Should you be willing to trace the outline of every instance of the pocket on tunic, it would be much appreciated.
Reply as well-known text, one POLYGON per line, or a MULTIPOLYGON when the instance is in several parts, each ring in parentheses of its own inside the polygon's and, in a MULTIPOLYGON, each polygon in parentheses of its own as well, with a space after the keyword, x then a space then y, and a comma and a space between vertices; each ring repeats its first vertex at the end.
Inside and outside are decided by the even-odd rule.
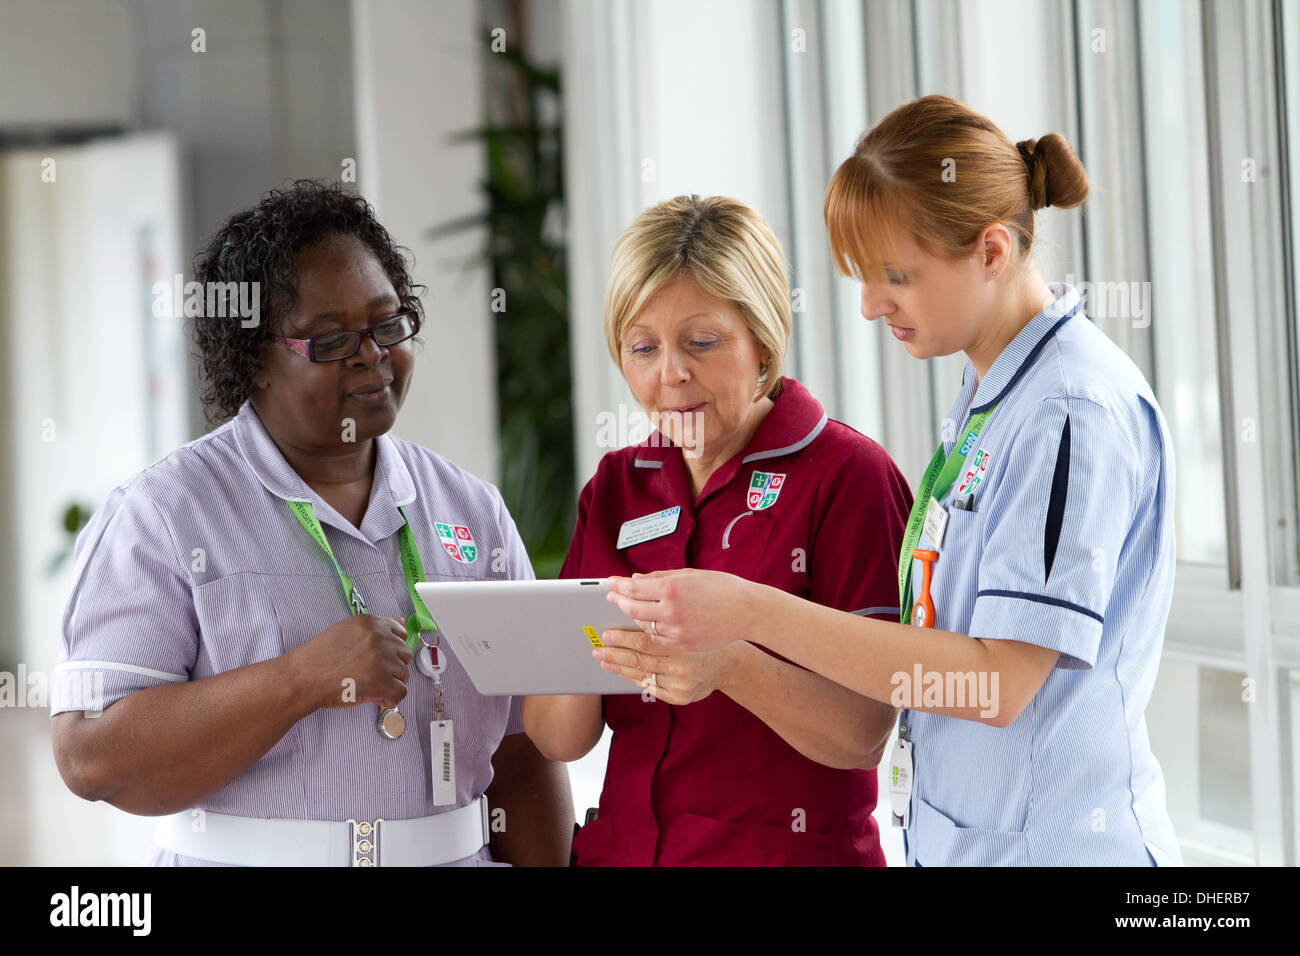
POLYGON ((820 866, 858 865, 859 859, 852 846, 837 848, 835 839, 820 832, 795 830, 792 825, 772 825, 725 821, 687 812, 676 814, 660 834, 660 865, 820 866))
POLYGON ((612 865, 612 815, 606 814, 581 827, 574 836, 573 845, 573 852, 576 857, 578 866, 605 866, 612 865))
POLYGON ((939 551, 941 556, 950 550, 961 552, 973 547, 978 555, 980 541, 977 536, 983 524, 983 511, 970 511, 950 506, 946 508, 948 516, 943 531, 943 542, 941 547, 935 548, 927 535, 923 535, 918 546, 939 551))
POLYGON ((925 800, 914 794, 914 818, 910 827, 908 841, 915 844, 915 860, 923 866, 1028 866, 1029 862, 1027 833, 1020 831, 1006 831, 958 826, 954 820, 925 800))
POLYGON ((760 511, 741 511, 724 527, 720 550, 713 569, 724 571, 752 580, 772 535, 775 522, 770 511, 765 509, 760 511))
MULTIPOLYGON (((931 593, 936 609, 935 627, 965 633, 976 599, 983 542, 984 516, 981 512, 972 512, 950 507, 939 555, 932 568, 931 593)), ((922 581, 921 561, 913 561, 913 596, 919 595, 922 581)), ((920 547, 934 549, 928 537, 923 535, 920 547)))
POLYGON ((489 576, 472 572, 468 566, 453 568, 441 566, 434 568, 425 568, 422 580, 432 582, 444 581, 451 582, 462 582, 492 580, 489 576))
MULTIPOLYGON (((193 678, 209 676, 281 656, 297 644, 286 642, 272 596, 261 574, 236 573, 201 584, 193 590, 194 607, 200 634, 200 645, 193 678)), ((286 594, 284 599, 294 601, 298 595, 286 594)))
POLYGON ((619 550, 627 564, 627 573, 649 573, 660 570, 673 570, 686 566, 683 542, 678 532, 637 544, 619 550))

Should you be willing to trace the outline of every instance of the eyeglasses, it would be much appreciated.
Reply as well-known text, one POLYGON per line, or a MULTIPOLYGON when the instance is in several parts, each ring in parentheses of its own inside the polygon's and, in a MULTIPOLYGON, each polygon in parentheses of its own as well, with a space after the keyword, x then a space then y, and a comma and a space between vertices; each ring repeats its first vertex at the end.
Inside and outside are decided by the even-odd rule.
POLYGON ((272 341, 282 344, 313 362, 329 362, 342 360, 351 357, 359 351, 363 336, 369 335, 378 347, 382 348, 392 346, 409 339, 418 333, 420 326, 419 312, 414 309, 408 309, 365 329, 355 330, 344 329, 334 330, 304 339, 271 336, 272 341))

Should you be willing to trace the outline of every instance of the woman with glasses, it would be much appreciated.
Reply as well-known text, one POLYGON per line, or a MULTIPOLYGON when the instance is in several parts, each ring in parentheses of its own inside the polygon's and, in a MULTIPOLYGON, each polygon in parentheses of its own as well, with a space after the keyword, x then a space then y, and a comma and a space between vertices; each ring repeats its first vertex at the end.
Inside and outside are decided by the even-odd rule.
POLYGON ((115 489, 77 540, 74 588, 63 619, 60 674, 94 672, 105 692, 93 708, 58 692, 52 708, 54 748, 59 770, 74 793, 136 814, 159 815, 157 865, 487 865, 494 861, 560 864, 567 860, 573 813, 565 770, 541 757, 523 732, 518 700, 480 696, 436 633, 414 581, 534 577, 528 557, 497 489, 428 449, 389 435, 410 385, 422 308, 402 253, 362 198, 336 187, 301 181, 228 220, 196 261, 196 280, 226 296, 251 283, 266 321, 246 328, 239 319, 209 316, 194 320, 208 417, 226 424, 155 463, 115 489))

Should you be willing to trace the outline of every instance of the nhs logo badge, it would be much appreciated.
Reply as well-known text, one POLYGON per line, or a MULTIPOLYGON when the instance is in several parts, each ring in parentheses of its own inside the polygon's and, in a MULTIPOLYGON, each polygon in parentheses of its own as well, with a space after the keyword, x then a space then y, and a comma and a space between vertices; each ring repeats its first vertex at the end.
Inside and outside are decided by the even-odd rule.
POLYGON ((977 434, 968 434, 959 451, 961 455, 968 455, 977 438, 977 434))
POLYGON ((435 526, 440 540, 445 550, 452 558, 461 563, 468 564, 474 563, 477 553, 477 545, 469 529, 465 526, 454 525, 449 523, 435 522, 435 526))
POLYGON ((972 494, 980 485, 986 474, 990 456, 982 447, 975 454, 967 463, 961 482, 957 490, 958 496, 972 494))
POLYGON ((752 477, 747 499, 748 507, 754 511, 770 508, 777 500, 786 477, 785 473, 771 473, 755 471, 752 477))

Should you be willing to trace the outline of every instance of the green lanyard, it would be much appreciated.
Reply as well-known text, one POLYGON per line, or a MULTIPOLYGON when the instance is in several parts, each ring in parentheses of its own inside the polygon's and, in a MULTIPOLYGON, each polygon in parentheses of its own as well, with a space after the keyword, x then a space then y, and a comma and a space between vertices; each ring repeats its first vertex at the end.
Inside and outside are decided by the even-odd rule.
MULTIPOLYGON (((408 590, 415 610, 405 621, 408 648, 413 654, 419 642, 419 634, 424 631, 436 631, 437 628, 427 607, 416 591, 415 584, 425 578, 412 530, 403 510, 399 507, 404 523, 399 533, 399 548, 408 590)), ((342 584, 345 597, 354 614, 366 613, 367 608, 360 594, 355 588, 334 555, 322 528, 309 502, 289 501, 289 506, 303 526, 331 560, 342 584)))
POLYGON ((912 556, 920 538, 930 500, 942 498, 959 474, 978 436, 995 409, 995 405, 971 417, 961 441, 955 446, 952 455, 945 456, 943 445, 939 445, 926 470, 910 513, 899 560, 900 621, 905 624, 911 620, 912 589, 911 584, 912 556))

